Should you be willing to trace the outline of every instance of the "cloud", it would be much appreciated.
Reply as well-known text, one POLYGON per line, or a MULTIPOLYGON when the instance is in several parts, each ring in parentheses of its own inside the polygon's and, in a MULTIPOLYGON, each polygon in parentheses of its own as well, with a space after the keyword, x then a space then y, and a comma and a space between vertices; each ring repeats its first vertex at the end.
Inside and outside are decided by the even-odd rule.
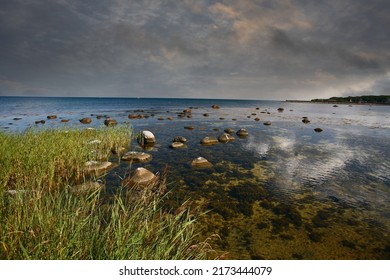
MULTIPOLYGON (((209 11, 213 14, 232 21, 231 28, 234 32, 240 45, 247 43, 253 39, 266 34, 269 28, 277 28, 287 30, 295 28, 302 29, 307 29, 311 28, 311 24, 299 10, 288 0, 264 1, 257 2, 244 0, 233 1, 232 7, 221 3, 217 3, 209 7, 209 11)), ((218 26, 218 21, 215 22, 218 26)))
MULTIPOLYGON (((235 98, 239 91, 241 98, 277 99, 298 98, 310 99, 343 94, 349 91, 369 90, 373 92, 386 92, 390 61, 390 40, 387 29, 390 24, 388 15, 390 5, 379 0, 367 2, 362 0, 322 1, 260 0, 256 1, 242 0, 219 1, 203 0, 167 1, 87 0, 83 1, 63 0, 46 0, 38 1, 4 0, 0 4, 0 76, 34 89, 47 89, 46 94, 67 94, 131 96, 194 97, 235 98)), ((18 94, 18 90, 5 86, 1 94, 18 94)))

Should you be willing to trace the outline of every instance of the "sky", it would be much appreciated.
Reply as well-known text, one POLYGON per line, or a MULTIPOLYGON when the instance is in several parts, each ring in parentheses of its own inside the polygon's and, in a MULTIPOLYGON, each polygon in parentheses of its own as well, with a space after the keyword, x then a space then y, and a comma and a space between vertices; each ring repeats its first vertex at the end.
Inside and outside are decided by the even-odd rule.
POLYGON ((276 100, 324 98, 353 95, 388 95, 390 91, 390 0, 233 0, 227 1, 189 0, 0 0, 0 96, 59 96, 221 98, 276 100))

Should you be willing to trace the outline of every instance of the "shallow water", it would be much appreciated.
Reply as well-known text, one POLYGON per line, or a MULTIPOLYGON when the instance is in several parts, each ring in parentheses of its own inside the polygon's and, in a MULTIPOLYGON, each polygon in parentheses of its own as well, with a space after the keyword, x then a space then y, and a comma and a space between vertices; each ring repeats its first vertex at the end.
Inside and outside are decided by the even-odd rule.
MULTIPOLYGON (((0 129, 6 131, 22 131, 29 127, 42 127, 34 124, 35 120, 46 119, 45 127, 97 127, 102 125, 104 119, 96 120, 95 115, 107 115, 116 119, 119 123, 130 122, 135 132, 146 129, 150 130, 156 135, 157 143, 149 152, 154 159, 147 163, 130 165, 124 161, 107 175, 107 181, 112 190, 118 185, 120 178, 140 165, 158 173, 168 164, 171 199, 166 203, 174 208, 188 198, 204 209, 211 210, 202 219, 203 230, 202 239, 218 233, 219 237, 211 240, 217 255, 232 259, 390 259, 390 106, 346 105, 315 104, 263 101, 152 99, 136 99, 10 98, 0 97, 0 129), (228 126, 234 129, 245 128, 250 132, 248 137, 213 146, 202 146, 199 141, 206 136, 219 136, 228 126), (198 156, 206 157, 214 166, 210 169, 193 169, 189 163, 198 156), (169 148, 172 137, 181 135, 189 140, 185 148, 173 150, 169 148), (192 106, 192 118, 177 119, 177 114, 192 106), (127 115, 141 111, 150 118, 129 120, 127 115), (78 120, 92 115, 93 121, 90 125, 83 125, 78 120), (46 115, 57 114, 59 119, 47 120, 46 115), (307 116, 311 123, 305 124, 301 121, 303 116, 307 116), (213 103, 220 104, 220 109, 211 109, 213 103), (70 119, 69 123, 60 123, 61 118, 70 119), (319 134, 313 130, 317 127, 324 129, 319 134), (195 130, 186 130, 184 126, 194 126, 195 130), (263 125, 263 121, 272 121, 270 126, 263 125), (278 107, 284 107, 284 112, 278 112, 278 107)), ((129 149, 142 150, 134 141, 129 149)))

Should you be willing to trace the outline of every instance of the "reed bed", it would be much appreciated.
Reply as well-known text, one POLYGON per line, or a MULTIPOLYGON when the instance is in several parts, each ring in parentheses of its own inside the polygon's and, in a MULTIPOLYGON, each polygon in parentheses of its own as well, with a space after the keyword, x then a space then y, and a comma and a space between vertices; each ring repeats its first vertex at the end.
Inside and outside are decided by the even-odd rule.
POLYGON ((160 180, 157 191, 142 192, 142 196, 137 189, 125 189, 118 187, 117 194, 107 194, 101 189, 84 193, 74 192, 74 186, 86 180, 84 171, 85 162, 91 160, 108 160, 111 156, 111 150, 129 146, 131 135, 130 127, 118 126, 93 130, 55 130, 27 131, 21 134, 0 134, 0 259, 36 259, 41 260, 62 259, 81 260, 106 259, 114 260, 119 259, 205 259, 209 248, 206 242, 198 243, 197 238, 196 224, 199 213, 185 205, 175 210, 168 210, 163 207, 167 194, 164 194, 166 177, 160 180))

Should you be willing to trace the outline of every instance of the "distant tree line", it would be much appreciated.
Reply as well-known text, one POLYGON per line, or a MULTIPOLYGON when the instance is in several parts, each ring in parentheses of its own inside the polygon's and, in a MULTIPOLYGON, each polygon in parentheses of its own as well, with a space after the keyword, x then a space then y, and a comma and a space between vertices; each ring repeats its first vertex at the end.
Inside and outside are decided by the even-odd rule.
POLYGON ((363 96, 358 96, 338 97, 332 97, 328 99, 312 99, 311 102, 319 102, 338 103, 360 103, 381 104, 390 104, 390 95, 376 95, 378 96, 372 95, 367 95, 363 96))

